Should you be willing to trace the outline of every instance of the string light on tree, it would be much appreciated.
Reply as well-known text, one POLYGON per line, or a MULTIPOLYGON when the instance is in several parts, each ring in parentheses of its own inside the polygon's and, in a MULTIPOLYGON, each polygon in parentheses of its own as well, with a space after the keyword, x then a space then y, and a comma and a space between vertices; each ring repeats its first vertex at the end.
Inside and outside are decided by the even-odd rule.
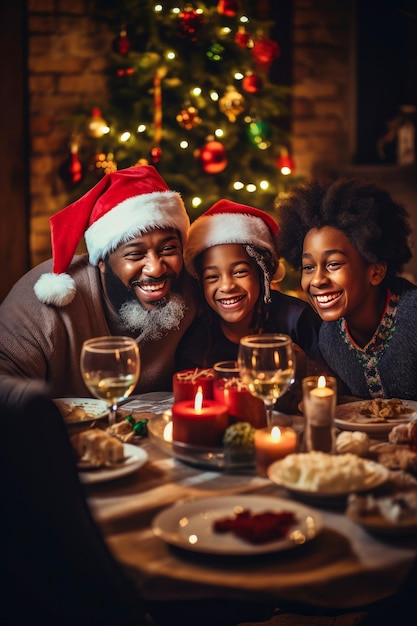
POLYGON ((97 181, 89 180, 106 169, 99 165, 109 161, 120 169, 142 162, 155 165, 169 185, 181 192, 193 220, 219 197, 227 193, 238 202, 273 207, 273 201, 285 179, 286 188, 295 183, 291 177, 283 174, 279 167, 280 147, 289 142, 288 131, 289 90, 271 81, 270 64, 278 58, 283 63, 290 62, 284 53, 279 57, 279 44, 270 37, 272 24, 265 12, 261 14, 259 5, 248 0, 216 0, 212 2, 186 0, 181 4, 121 1, 105 5, 109 23, 121 25, 118 35, 109 45, 108 97, 105 110, 111 124, 107 125, 102 116, 92 116, 91 106, 80 116, 79 108, 74 112, 72 127, 79 133, 80 154, 97 167, 87 168, 82 191, 87 191, 97 181), (97 128, 89 129, 89 122, 98 117, 102 120, 97 128))

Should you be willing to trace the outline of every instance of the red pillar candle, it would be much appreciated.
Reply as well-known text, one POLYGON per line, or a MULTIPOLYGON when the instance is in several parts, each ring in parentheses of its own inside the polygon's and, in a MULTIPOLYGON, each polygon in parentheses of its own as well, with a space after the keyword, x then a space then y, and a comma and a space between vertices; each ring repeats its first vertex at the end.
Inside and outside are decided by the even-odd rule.
POLYGON ((186 400, 174 403, 172 409, 173 441, 181 442, 191 445, 206 447, 216 447, 221 445, 222 439, 225 431, 228 426, 228 417, 227 406, 211 399, 204 399, 200 391, 197 392, 195 400, 186 400))
POLYGON ((297 444, 297 435, 295 431, 288 427, 282 427, 274 426, 256 430, 254 435, 255 453, 256 467, 259 474, 264 475, 267 473, 267 469, 271 463, 288 455, 288 454, 296 452, 297 444))
POLYGON ((202 387, 203 397, 206 399, 213 399, 213 386, 214 374, 213 369, 203 369, 197 368, 193 370, 185 370, 178 372, 173 375, 172 383, 173 387, 174 402, 177 402, 185 400, 194 400, 199 387, 202 387))
POLYGON ((214 381, 213 386, 213 393, 214 399, 225 404, 228 408, 228 412, 233 421, 244 421, 249 423, 255 428, 263 428, 266 424, 266 414, 264 404, 262 400, 252 395, 248 389, 241 380, 236 378, 226 379, 219 378, 214 381))

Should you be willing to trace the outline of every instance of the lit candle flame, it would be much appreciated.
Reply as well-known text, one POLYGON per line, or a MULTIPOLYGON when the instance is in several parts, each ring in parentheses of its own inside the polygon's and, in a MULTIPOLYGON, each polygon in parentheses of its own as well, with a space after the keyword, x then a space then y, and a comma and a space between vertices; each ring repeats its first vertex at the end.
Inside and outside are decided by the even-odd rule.
POLYGON ((319 388, 325 388, 326 386, 326 380, 325 376, 321 375, 320 377, 319 375, 317 386, 319 388))
POLYGON ((203 397, 202 386, 199 386, 195 396, 194 407, 195 410, 197 411, 202 409, 203 401, 203 397))
POLYGON ((281 438, 281 431, 279 427, 278 426, 274 426, 271 431, 271 438, 273 442, 278 442, 281 438))

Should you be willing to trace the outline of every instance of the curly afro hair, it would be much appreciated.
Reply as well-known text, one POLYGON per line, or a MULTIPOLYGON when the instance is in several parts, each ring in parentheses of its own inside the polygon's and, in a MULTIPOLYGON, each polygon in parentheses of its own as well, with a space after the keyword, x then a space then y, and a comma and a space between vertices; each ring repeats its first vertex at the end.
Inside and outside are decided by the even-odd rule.
POLYGON ((342 231, 365 260, 370 263, 387 262, 387 279, 401 273, 404 266, 413 256, 408 239, 412 232, 407 211, 401 204, 396 203, 388 193, 370 182, 346 178, 334 180, 321 182, 316 179, 296 187, 285 199, 276 201, 277 220, 280 226, 278 237, 278 248, 281 256, 295 268, 300 270, 304 239, 309 229, 331 226, 342 231))

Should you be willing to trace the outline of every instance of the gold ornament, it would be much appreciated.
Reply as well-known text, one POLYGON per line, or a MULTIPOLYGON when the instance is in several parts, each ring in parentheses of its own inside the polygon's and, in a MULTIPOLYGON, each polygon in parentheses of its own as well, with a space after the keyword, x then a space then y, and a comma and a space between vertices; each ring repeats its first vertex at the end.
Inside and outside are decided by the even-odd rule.
POLYGON ((175 117, 179 125, 187 130, 190 130, 201 124, 202 120, 200 116, 197 108, 193 106, 189 106, 183 110, 175 117))
POLYGON ((224 95, 219 101, 219 108, 222 113, 224 113, 230 122, 235 123, 238 115, 239 115, 244 111, 245 107, 245 100, 243 96, 232 86, 228 86, 224 95))

